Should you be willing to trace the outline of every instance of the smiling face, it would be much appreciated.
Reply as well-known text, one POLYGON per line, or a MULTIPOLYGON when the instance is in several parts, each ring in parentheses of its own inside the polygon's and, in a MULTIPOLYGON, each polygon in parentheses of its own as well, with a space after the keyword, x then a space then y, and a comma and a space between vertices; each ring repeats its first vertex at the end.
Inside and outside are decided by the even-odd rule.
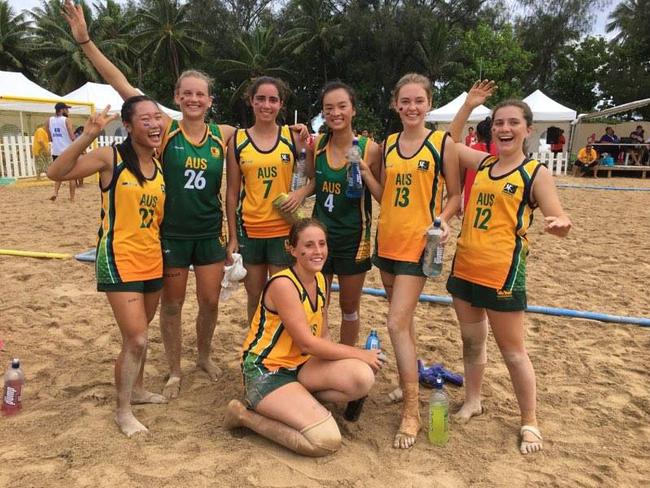
POLYGON ((209 86, 206 80, 193 76, 186 76, 180 82, 174 97, 175 103, 179 106, 184 118, 193 119, 199 118, 203 119, 206 113, 212 104, 212 99, 209 92, 209 86))
POLYGON ((135 104, 133 108, 133 113, 130 121, 125 121, 124 125, 131 136, 135 143, 146 147, 155 148, 159 147, 162 139, 162 133, 164 129, 164 121, 161 113, 156 103, 149 101, 143 101, 135 104))
POLYGON ((298 232, 296 246, 289 246, 291 255, 295 258, 296 264, 305 270, 314 273, 321 271, 324 264, 327 258, 328 252, 326 235, 322 228, 316 225, 309 225, 298 232))
POLYGON ((409 127, 413 128, 423 126, 426 114, 431 108, 431 101, 428 96, 427 90, 419 83, 407 83, 401 87, 395 96, 394 104, 394 108, 398 113, 404 127, 409 127))
POLYGON ((283 103, 278 89, 273 83, 265 83, 260 85, 250 99, 250 104, 253 109, 256 122, 275 122, 276 119, 283 105, 283 103))
POLYGON ((532 127, 528 125, 523 109, 517 106, 511 105, 505 105, 494 112, 492 126, 492 139, 498 147, 499 154, 506 155, 512 154, 518 151, 523 151, 523 146, 525 139, 532 133, 532 127))
POLYGON ((350 96, 346 90, 342 88, 338 88, 330 91, 325 94, 323 98, 323 113, 327 125, 333 131, 350 130, 353 117, 357 114, 352 102, 350 96))

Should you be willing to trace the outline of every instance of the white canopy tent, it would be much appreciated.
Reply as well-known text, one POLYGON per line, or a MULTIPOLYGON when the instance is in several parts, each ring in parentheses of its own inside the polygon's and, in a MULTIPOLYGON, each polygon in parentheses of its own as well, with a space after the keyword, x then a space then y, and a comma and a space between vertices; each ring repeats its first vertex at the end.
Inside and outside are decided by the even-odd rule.
MULTIPOLYGON (((102 111, 107 105, 111 105, 110 113, 120 112, 123 102, 122 98, 116 90, 111 85, 88 82, 77 89, 65 95, 65 99, 78 100, 94 103, 97 111, 102 111)), ((172 118, 178 120, 182 117, 181 112, 171 109, 160 104, 158 104, 161 110, 172 118)))
MULTIPOLYGON (((540 138, 550 126, 556 126, 561 128, 565 131, 567 142, 569 139, 569 125, 576 117, 576 111, 564 106, 550 98, 540 90, 536 90, 525 98, 523 100, 531 109, 533 113, 534 131, 527 139, 528 151, 533 152, 538 152, 540 138)), ((565 151, 569 148, 566 146, 565 151)))
MULTIPOLYGON (((425 120, 428 122, 451 122, 463 104, 467 96, 467 92, 464 92, 445 105, 436 109, 429 111, 426 115, 425 120)), ((491 114, 491 110, 483 105, 481 105, 472 111, 467 121, 475 122, 483 120, 491 114)))

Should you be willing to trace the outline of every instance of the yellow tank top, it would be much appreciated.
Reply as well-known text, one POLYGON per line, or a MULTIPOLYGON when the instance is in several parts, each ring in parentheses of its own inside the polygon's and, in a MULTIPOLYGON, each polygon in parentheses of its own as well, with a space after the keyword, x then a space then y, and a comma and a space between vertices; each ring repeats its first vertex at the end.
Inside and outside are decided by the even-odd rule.
POLYGON ((439 215, 442 209, 442 197, 444 186, 442 167, 444 143, 447 133, 440 131, 432 131, 425 139, 420 148, 412 157, 406 158, 400 152, 398 142, 401 133, 391 134, 385 142, 384 161, 386 175, 377 230, 377 254, 381 257, 395 260, 418 263, 420 259, 425 245, 425 231, 432 223, 435 215, 439 215))
POLYGON ((127 169, 118 151, 114 147, 114 171, 112 180, 108 187, 101 189, 101 220, 96 258, 96 276, 99 283, 112 284, 161 278, 163 269, 160 239, 160 227, 164 213, 165 187, 159 162, 155 161, 154 175, 141 186, 134 175, 127 169))
POLYGON ((242 175, 242 189, 240 195, 240 203, 238 211, 239 223, 248 237, 257 238, 270 238, 287 236, 291 226, 285 221, 274 207, 272 203, 275 198, 282 193, 289 193, 295 158, 295 146, 288 126, 280 126, 275 146, 269 151, 262 151, 258 149, 246 130, 236 130, 235 156, 242 175))
POLYGON ((326 282, 321 272, 316 275, 317 284, 316 303, 312 303, 302 283, 290 267, 272 276, 266 286, 253 319, 246 339, 243 346, 242 361, 243 368, 259 368, 261 373, 268 371, 275 371, 279 368, 293 369, 306 362, 311 356, 302 352, 295 344, 292 338, 285 328, 278 314, 264 306, 264 296, 268 287, 273 280, 285 277, 292 281, 301 300, 304 309, 306 321, 313 336, 321 337, 323 322, 323 311, 326 301, 326 282))
POLYGON ((525 288, 525 270, 528 251, 527 231, 532 221, 534 208, 531 202, 530 194, 533 182, 541 163, 535 160, 525 160, 522 164, 506 175, 494 178, 491 174, 498 158, 490 156, 480 164, 473 184, 463 220, 452 269, 452 275, 470 282, 505 292, 525 288))

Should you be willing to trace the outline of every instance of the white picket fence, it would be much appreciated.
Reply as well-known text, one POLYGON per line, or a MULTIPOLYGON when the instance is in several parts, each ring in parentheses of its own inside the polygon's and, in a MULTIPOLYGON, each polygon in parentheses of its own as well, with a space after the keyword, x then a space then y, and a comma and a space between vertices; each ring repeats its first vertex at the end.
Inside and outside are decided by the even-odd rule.
MULTIPOLYGON (((12 178, 16 179, 32 177, 36 176, 36 167, 34 157, 32 152, 33 136, 5 136, 0 139, 0 177, 5 178, 12 178)), ((119 143, 123 141, 123 137, 116 137, 100 136, 97 140, 98 146, 108 146, 114 143, 119 143)))
POLYGON ((569 160, 569 156, 567 152, 558 153, 556 157, 552 152, 539 152, 530 154, 532 158, 537 160, 546 165, 553 175, 559 176, 567 174, 567 169, 569 160))

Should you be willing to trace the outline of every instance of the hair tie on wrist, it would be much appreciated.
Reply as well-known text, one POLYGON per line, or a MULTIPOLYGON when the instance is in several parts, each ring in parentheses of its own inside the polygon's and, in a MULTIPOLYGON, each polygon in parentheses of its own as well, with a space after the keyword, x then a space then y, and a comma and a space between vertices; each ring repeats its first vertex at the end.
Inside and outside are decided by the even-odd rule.
POLYGON ((92 41, 91 40, 89 37, 87 40, 82 42, 78 42, 78 45, 83 45, 88 43, 92 41))

